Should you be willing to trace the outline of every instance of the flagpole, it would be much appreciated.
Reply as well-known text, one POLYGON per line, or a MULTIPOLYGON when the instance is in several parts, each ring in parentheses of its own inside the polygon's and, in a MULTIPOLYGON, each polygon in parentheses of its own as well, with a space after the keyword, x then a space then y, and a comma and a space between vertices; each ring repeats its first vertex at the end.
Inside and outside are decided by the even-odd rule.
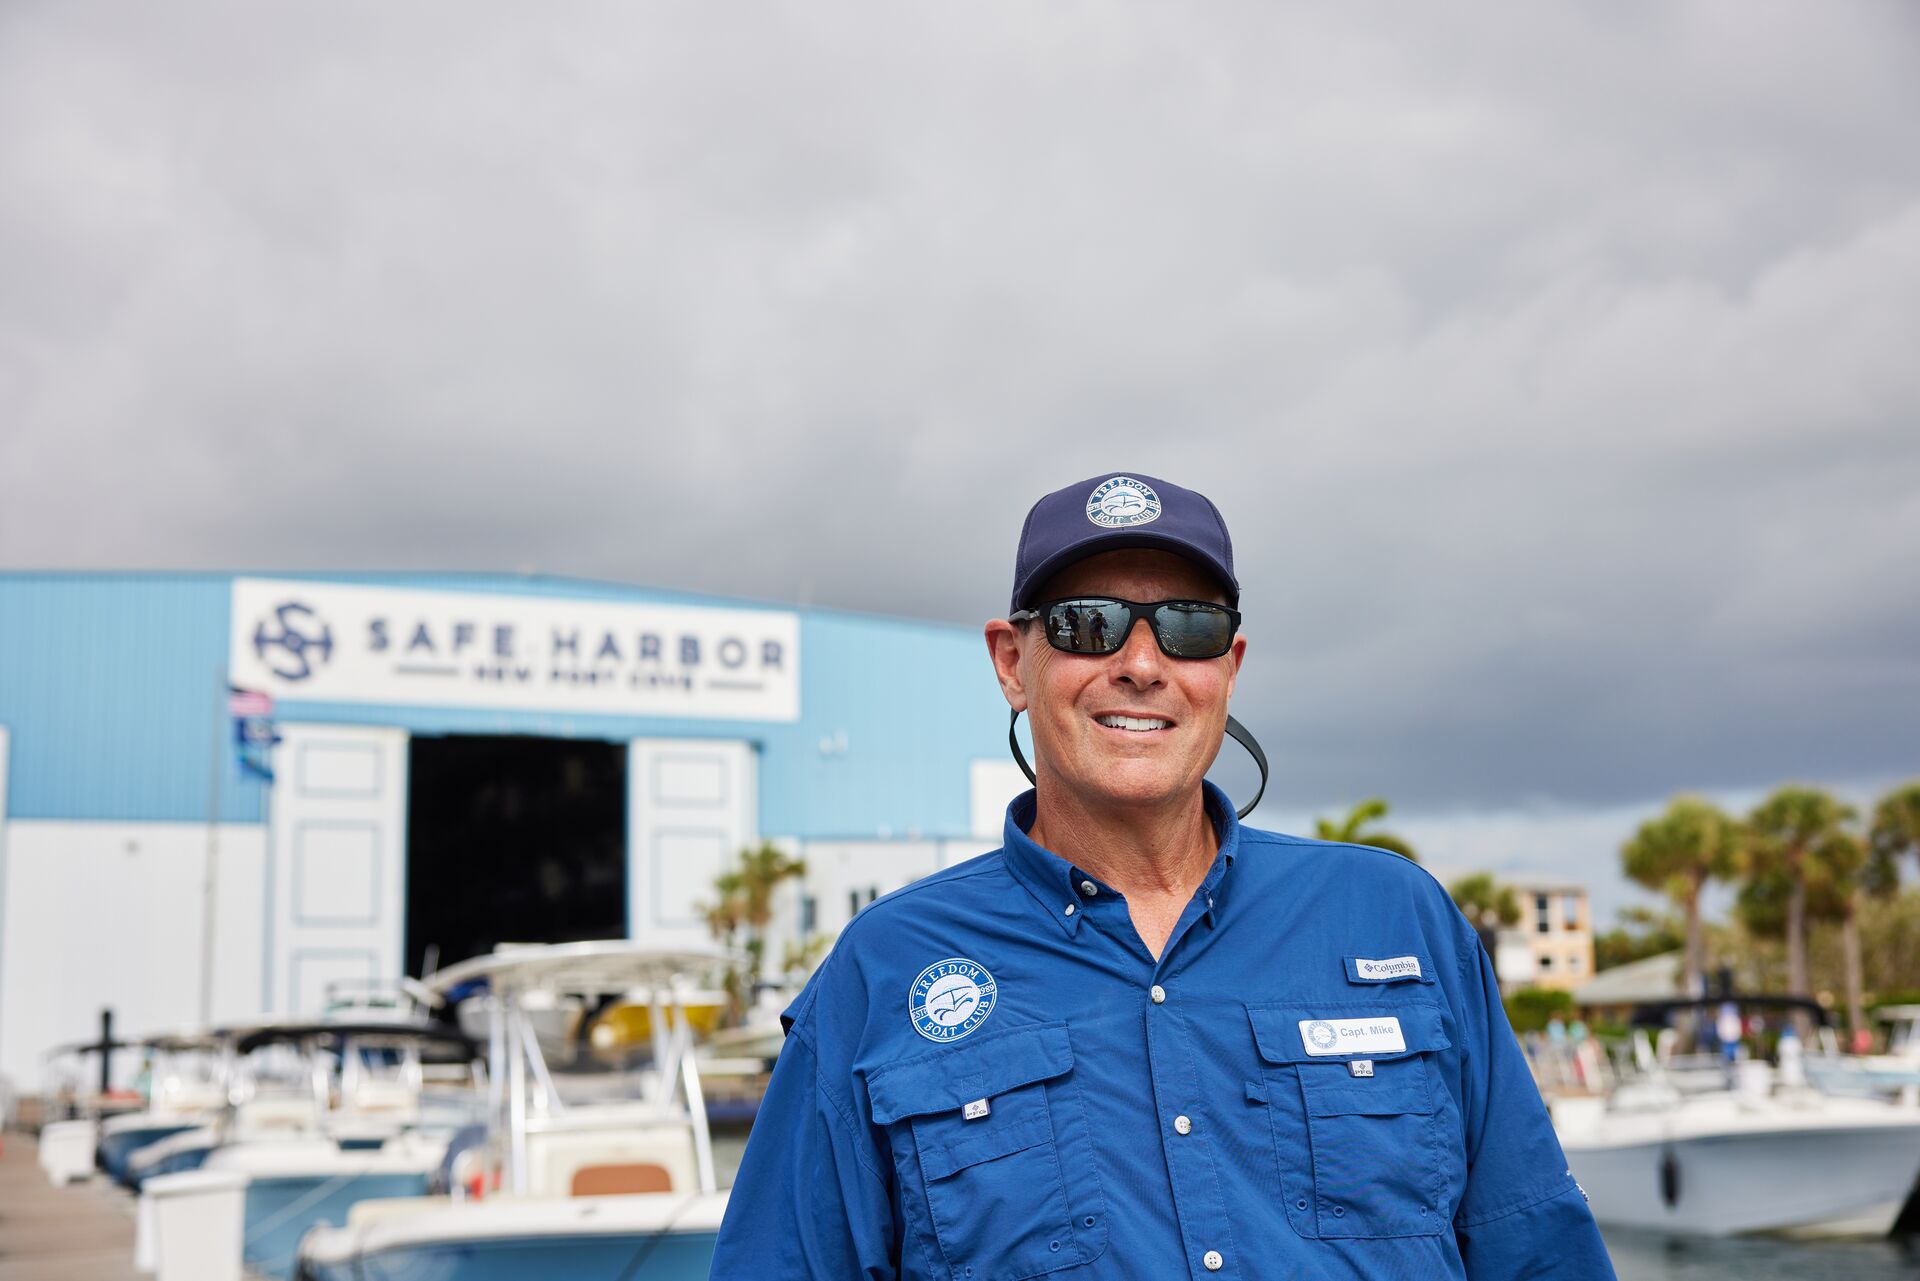
POLYGON ((215 699, 209 765, 207 840, 203 881, 203 914, 199 1008, 199 1022, 203 1028, 212 1025, 219 845, 218 836, 221 791, 222 757, 229 691, 226 671, 216 668, 214 685, 215 699))

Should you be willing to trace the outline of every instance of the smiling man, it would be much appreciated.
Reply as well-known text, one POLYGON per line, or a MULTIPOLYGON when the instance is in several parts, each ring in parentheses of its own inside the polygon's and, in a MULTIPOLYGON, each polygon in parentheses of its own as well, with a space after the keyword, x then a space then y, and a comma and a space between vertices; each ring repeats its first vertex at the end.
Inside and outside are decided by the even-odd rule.
POLYGON ((1293 838, 1242 827, 1229 800, 1204 779, 1229 728, 1228 705, 1245 656, 1230 537, 1205 496, 1134 472, 1089 480, 1040 499, 1021 532, 1009 615, 986 624, 986 643, 1008 705, 1031 720, 1036 787, 1009 806, 1001 849, 913 884, 862 912, 787 1014, 789 1032, 730 1203, 711 1276, 727 1281, 782 1279, 1265 1278, 1596 1281, 1613 1270, 1505 1019, 1492 969, 1476 935, 1437 884, 1414 864, 1383 851, 1293 838))

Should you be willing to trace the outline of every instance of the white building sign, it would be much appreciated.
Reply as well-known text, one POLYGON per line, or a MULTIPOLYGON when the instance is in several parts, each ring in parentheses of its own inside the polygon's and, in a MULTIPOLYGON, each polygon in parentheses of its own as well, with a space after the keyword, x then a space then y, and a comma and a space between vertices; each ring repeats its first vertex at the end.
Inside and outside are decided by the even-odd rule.
POLYGON ((300 580, 235 579, 232 591, 230 676, 234 684, 285 699, 793 722, 799 715, 798 618, 787 612, 398 589, 300 580))

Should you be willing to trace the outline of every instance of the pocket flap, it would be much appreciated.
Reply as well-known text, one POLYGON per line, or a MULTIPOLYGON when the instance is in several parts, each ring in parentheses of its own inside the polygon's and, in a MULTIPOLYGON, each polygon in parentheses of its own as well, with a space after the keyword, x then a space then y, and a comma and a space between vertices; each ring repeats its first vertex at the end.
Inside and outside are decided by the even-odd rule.
POLYGON ((1401 997, 1389 1002, 1248 1005, 1247 1010, 1261 1058, 1271 1063, 1342 1062, 1356 1058, 1390 1060, 1451 1047, 1438 1004, 1401 997), (1307 1044, 1302 1025, 1327 1025, 1331 1039, 1327 1047, 1307 1044), (1383 1029, 1369 1036, 1368 1028, 1383 1029), (1393 1032, 1397 1032, 1399 1045, 1395 1046, 1393 1032))
POLYGON ((884 1126, 908 1117, 959 1111, 967 1103, 1065 1074, 1074 1065, 1065 1022, 1021 1028, 882 1066, 870 1072, 867 1082, 873 1120, 884 1126))

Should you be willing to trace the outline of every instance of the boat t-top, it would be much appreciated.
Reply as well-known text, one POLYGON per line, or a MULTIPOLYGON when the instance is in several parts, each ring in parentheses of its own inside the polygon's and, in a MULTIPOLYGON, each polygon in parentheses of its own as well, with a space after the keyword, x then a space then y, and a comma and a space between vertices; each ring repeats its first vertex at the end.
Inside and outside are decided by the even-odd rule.
POLYGON ((630 1281, 704 1281, 727 1198, 718 1188, 687 995, 708 990, 705 980, 737 959, 717 950, 661 950, 623 939, 568 944, 508 946, 448 968, 427 982, 448 1003, 483 1002, 490 1081, 487 1125, 448 1152, 445 1196, 359 1204, 342 1227, 313 1229, 301 1243, 296 1276, 304 1281, 372 1281, 431 1278, 441 1281, 497 1281, 525 1277, 623 1277, 630 1281), (578 1001, 583 1011, 570 1047, 584 1056, 593 1018, 620 1000, 645 1004, 652 1053, 636 1094, 612 1096, 568 1075, 568 1063, 554 1064, 536 1029, 559 1001, 578 1001))

